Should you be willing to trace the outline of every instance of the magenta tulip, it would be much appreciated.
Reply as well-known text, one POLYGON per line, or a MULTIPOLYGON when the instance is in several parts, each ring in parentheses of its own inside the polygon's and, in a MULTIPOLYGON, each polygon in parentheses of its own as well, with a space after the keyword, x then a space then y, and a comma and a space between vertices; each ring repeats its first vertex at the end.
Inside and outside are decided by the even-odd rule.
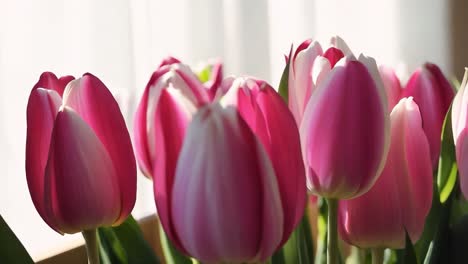
POLYGON ((306 40, 298 46, 291 60, 289 69, 288 88, 289 95, 288 104, 295 118, 297 124, 300 126, 304 113, 305 108, 312 94, 321 81, 324 80, 327 75, 337 62, 344 57, 344 53, 339 49, 335 47, 331 47, 323 53, 322 48, 318 42, 312 42, 312 40, 306 40))
POLYGON ((313 93, 306 107, 300 130, 302 149, 308 181, 311 191, 316 194, 331 199, 347 199, 359 196, 369 190, 378 177, 383 167, 388 150, 389 132, 389 117, 384 89, 374 59, 362 56, 357 60, 351 55, 340 60, 313 93))
POLYGON ((235 79, 231 79, 224 80, 232 85, 222 102, 228 105, 235 105, 243 119, 244 119, 263 145, 273 165, 276 175, 280 192, 284 218, 283 239, 285 242, 290 234, 300 221, 303 214, 306 202, 306 182, 304 166, 302 161, 299 134, 298 129, 293 116, 279 94, 266 82, 247 77, 242 77, 235 79))
POLYGON ((468 199, 468 129, 468 82, 468 68, 465 68, 465 74, 461 86, 454 99, 452 107, 452 111, 451 115, 452 121, 452 128, 454 141, 456 149, 456 156, 458 167, 460 184, 462 192, 464 195, 465 199, 468 199))
POLYGON ((42 74, 39 81, 31 91, 27 108, 26 175, 31 196, 36 209, 47 224, 59 233, 74 233, 103 226, 117 225, 124 221, 133 208, 136 197, 136 166, 130 138, 118 106, 111 93, 99 79, 88 73, 76 80, 69 76, 58 79, 54 74, 46 72, 42 74))
POLYGON ((428 141, 423 130, 419 108, 412 98, 403 98, 394 108, 391 114, 391 144, 386 163, 381 175, 371 189, 363 195, 355 199, 339 201, 339 231, 342 239, 351 244, 365 248, 403 248, 405 244, 405 230, 407 231, 413 243, 419 239, 424 228, 425 220, 431 207, 432 197, 432 166, 428 141))
POLYGON ((402 89, 400 81, 395 72, 392 68, 385 66, 381 65, 380 67, 379 65, 379 72, 382 79, 387 97, 388 103, 388 107, 389 113, 393 108, 399 101, 401 97, 402 89))
POLYGON ((431 153, 431 157, 433 168, 437 167, 440 151, 440 147, 441 131, 444 119, 447 112, 454 97, 454 91, 451 86, 438 67, 434 64, 426 63, 412 74, 405 88, 402 93, 402 97, 406 97, 413 96, 414 100, 419 106, 423 122, 423 127, 429 142, 431 153))
POLYGON ((202 107, 195 115, 187 130, 177 165, 173 188, 169 190, 165 198, 171 200, 171 210, 164 212, 169 214, 171 225, 164 228, 172 228, 177 239, 172 241, 183 251, 205 263, 236 263, 264 261, 272 255, 284 239, 284 215, 278 182, 274 168, 264 147, 234 107, 223 108, 217 103, 202 107))

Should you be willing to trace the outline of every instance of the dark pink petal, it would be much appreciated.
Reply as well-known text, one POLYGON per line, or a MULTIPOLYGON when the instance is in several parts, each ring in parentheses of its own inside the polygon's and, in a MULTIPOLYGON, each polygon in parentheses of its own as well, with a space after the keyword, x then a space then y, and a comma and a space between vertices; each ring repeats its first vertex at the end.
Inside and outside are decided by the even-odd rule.
POLYGON ((212 66, 211 72, 211 76, 210 80, 206 83, 204 85, 208 88, 209 96, 210 94, 210 99, 213 100, 217 94, 223 80, 223 64, 219 62, 218 63, 214 63, 212 66))
POLYGON ((293 57, 293 61, 294 61, 299 53, 303 50, 307 49, 310 45, 312 43, 312 39, 308 39, 304 41, 298 46, 298 47, 295 52, 293 57))
POLYGON ((281 244, 286 241, 301 219, 304 212, 306 201, 306 186, 304 165, 302 159, 298 129, 293 116, 282 99, 273 88, 263 81, 251 79, 244 80, 243 89, 240 89, 238 95, 238 109, 241 115, 247 122, 249 126, 260 140, 265 148, 272 162, 277 178, 278 184, 280 191, 284 215, 284 227, 283 240, 281 244))
POLYGON ((170 94, 169 89, 162 89, 154 117, 154 130, 152 136, 155 140, 155 149, 156 155, 153 161, 155 165, 153 169, 154 194, 160 220, 168 237, 175 243, 176 247, 185 252, 184 248, 180 242, 173 226, 173 220, 170 211, 172 200, 172 192, 174 181, 176 167, 185 134, 185 131, 192 114, 185 107, 182 100, 170 94))
POLYGON ((450 106, 451 102, 454 97, 454 92, 446 78, 443 75, 438 67, 433 64, 425 64, 424 66, 413 73, 405 88, 402 93, 402 97, 407 97, 412 96, 420 109, 423 121, 423 127, 429 141, 431 152, 431 157, 433 168, 437 167, 440 150, 440 138, 442 126, 445 116, 450 106))
POLYGON ((121 209, 120 195, 119 184, 117 180, 117 173, 110 156, 104 146, 89 126, 72 110, 65 107, 57 116, 53 132, 45 178, 46 191, 44 201, 47 205, 47 216, 55 221, 59 230, 66 233, 73 233, 96 228, 103 225, 108 226, 118 220, 121 209))
POLYGON ((172 196, 172 213, 175 228, 180 239, 188 253, 201 261, 209 263, 236 263, 262 261, 271 256, 282 238, 283 217, 278 189, 273 168, 266 153, 251 131, 234 108, 221 109, 220 105, 208 105, 198 111, 188 129, 177 166, 172 196))
POLYGON ((188 88, 189 88, 195 99, 197 107, 198 106, 200 106, 209 102, 210 100, 210 96, 209 98, 208 92, 198 78, 193 72, 191 72, 189 68, 184 65, 180 64, 179 64, 174 67, 174 70, 186 84, 188 88))
POLYGON ((44 196, 44 179, 45 169, 47 162, 52 132, 56 115, 62 102, 60 96, 56 91, 39 88, 35 88, 31 92, 28 103, 27 110, 27 127, 26 150, 26 175, 29 189, 32 200, 38 212, 47 224, 52 228, 57 231, 57 227, 53 225, 52 221, 48 219, 45 213, 44 196))
POLYGON ((122 209, 116 224, 118 224, 125 220, 132 210, 136 199, 136 167, 134 154, 127 128, 117 103, 108 89, 97 77, 87 73, 81 78, 71 82, 64 94, 64 105, 73 109, 93 130, 108 152, 115 167, 118 185, 120 189, 122 209))
POLYGON ((176 58, 170 56, 165 58, 164 58, 158 67, 158 69, 164 66, 169 65, 180 63, 182 62, 176 58))
POLYGON ((323 57, 327 58, 329 60, 331 67, 332 69, 336 63, 342 58, 344 57, 344 55, 342 51, 334 47, 329 47, 331 48, 327 49, 323 55, 323 57))
POLYGON ((64 76, 58 79, 54 73, 50 72, 45 72, 43 73, 42 73, 38 82, 34 85, 33 90, 39 88, 43 88, 47 89, 54 90, 62 97, 65 88, 68 83, 72 80, 74 80, 74 76, 64 76))

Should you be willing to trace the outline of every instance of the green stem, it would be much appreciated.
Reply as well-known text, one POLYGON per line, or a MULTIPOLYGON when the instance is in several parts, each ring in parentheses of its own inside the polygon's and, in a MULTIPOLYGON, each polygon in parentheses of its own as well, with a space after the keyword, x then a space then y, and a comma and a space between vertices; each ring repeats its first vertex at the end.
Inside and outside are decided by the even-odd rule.
POLYGON ((328 232, 327 245, 327 264, 338 264, 339 262, 338 238, 337 231, 337 223, 338 203, 338 199, 327 199, 328 209, 328 219, 327 228, 328 232))
POLYGON ((374 248, 371 250, 372 256, 372 264, 383 264, 384 256, 384 249, 382 248, 374 248))
POLYGON ((90 230, 86 230, 82 231, 82 234, 85 240, 88 259, 88 263, 91 264, 100 264, 99 251, 99 241, 97 235, 97 231, 96 229, 92 229, 90 230))

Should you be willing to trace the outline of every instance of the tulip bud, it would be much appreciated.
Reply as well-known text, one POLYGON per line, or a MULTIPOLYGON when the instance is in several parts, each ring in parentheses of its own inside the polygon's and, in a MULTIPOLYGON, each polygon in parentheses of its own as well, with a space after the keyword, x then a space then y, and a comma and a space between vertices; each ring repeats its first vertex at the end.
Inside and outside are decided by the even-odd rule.
POLYGON ((456 157, 458 166, 460 183, 461 189, 464 195, 465 199, 468 199, 468 127, 468 88, 467 90, 468 82, 468 68, 465 68, 465 74, 461 85, 459 90, 456 95, 453 102, 451 115, 452 121, 452 127, 453 135, 456 151, 456 157))
POLYGON ((240 114, 263 145, 273 165, 276 175, 281 196, 281 200, 284 214, 284 227, 283 240, 286 241, 291 233, 300 221, 303 214, 306 202, 306 187, 305 172, 301 154, 299 133, 294 118, 281 97, 269 84, 263 81, 247 77, 242 77, 235 79, 228 79, 224 81, 232 83, 229 91, 222 100, 222 103, 236 106, 240 114))
POLYGON ((407 97, 412 96, 419 107, 423 122, 423 127, 429 142, 431 153, 431 157, 433 168, 437 167, 440 152, 441 132, 445 116, 454 97, 454 92, 450 84, 438 67, 434 64, 427 63, 422 67, 415 71, 410 78, 406 86, 402 93, 402 97, 407 97))
POLYGON ((418 107, 412 98, 403 98, 394 108, 391 114, 391 144, 386 163, 381 175, 373 186, 368 192, 357 198, 349 200, 341 200, 339 206, 339 214, 338 225, 341 238, 351 244, 365 248, 403 248, 405 244, 405 230, 407 231, 412 241, 417 242, 424 228, 425 220, 431 207, 432 197, 432 168, 428 141, 422 127, 422 121, 418 107))
POLYGON ((358 196, 366 192, 374 183, 383 167, 388 150, 389 128, 389 119, 384 89, 374 60, 360 55, 359 61, 350 56, 339 61, 328 75, 315 90, 307 104, 300 129, 302 149, 308 182, 312 192, 327 198, 346 199, 358 196))
POLYGON ((136 165, 128 132, 117 103, 110 92, 100 80, 91 74, 85 74, 82 78, 69 82, 64 91, 62 87, 74 77, 57 79, 52 73, 44 73, 30 94, 27 110, 26 175, 31 196, 36 209, 47 224, 59 233, 74 233, 84 230, 93 229, 100 226, 117 225, 124 221, 133 208, 136 197, 136 165), (63 99, 59 93, 63 90, 63 99))
POLYGON ((321 81, 325 78, 330 71, 339 60, 344 57, 344 53, 339 49, 335 47, 331 47, 323 53, 320 43, 307 40, 299 45, 291 59, 288 78, 289 106, 299 127, 300 123, 301 124, 305 108, 312 94, 321 81))
POLYGON ((166 211, 171 221, 169 226, 176 235, 175 245, 192 256, 205 263, 235 263, 263 261, 270 257, 279 246, 283 238, 284 216, 278 183, 273 166, 264 148, 234 107, 222 108, 218 103, 202 107, 195 115, 188 128, 177 165, 173 188, 168 191, 166 198, 172 201, 172 210, 166 211))

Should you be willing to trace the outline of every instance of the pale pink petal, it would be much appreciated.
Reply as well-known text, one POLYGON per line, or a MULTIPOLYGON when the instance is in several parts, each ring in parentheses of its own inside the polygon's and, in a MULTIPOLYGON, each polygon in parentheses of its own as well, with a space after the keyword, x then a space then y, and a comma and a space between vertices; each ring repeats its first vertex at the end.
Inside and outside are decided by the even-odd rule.
POLYGON ((351 50, 346 43, 342 38, 338 36, 335 36, 331 38, 330 43, 332 46, 340 50, 344 53, 345 56, 348 56, 353 54, 351 50))
POLYGON ((188 129, 177 167, 173 193, 172 211, 175 228, 186 250, 194 257, 204 262, 245 262, 263 260, 272 254, 280 242, 282 234, 283 218, 277 185, 273 169, 265 152, 248 127, 233 108, 222 109, 216 105, 203 107, 195 116, 188 129))
POLYGON ((468 128, 465 128, 460 134, 456 143, 456 152, 457 160, 459 175, 460 186, 463 194, 466 200, 467 199, 468 201, 468 136, 468 128))
POLYGON ((115 167, 118 185, 120 189, 122 209, 117 224, 123 222, 133 209, 136 197, 136 164, 132 146, 125 122, 117 103, 108 89, 97 77, 87 73, 81 78, 71 82, 67 87, 64 93, 64 105, 73 109, 92 129, 102 143, 109 154, 115 167))
POLYGON ((121 204, 119 190, 119 184, 117 180, 117 174, 110 156, 104 146, 89 126, 72 110, 65 107, 57 116, 54 127, 45 178, 46 191, 44 201, 48 206, 47 215, 56 221, 58 228, 65 233, 73 233, 96 228, 103 225, 112 225, 118 218, 121 211, 121 204))
POLYGON ((388 108, 390 112, 399 101, 401 96, 402 88, 400 82, 400 81, 392 68, 382 65, 379 68, 379 72, 383 82, 388 102, 388 108))
POLYGON ((468 114, 467 116, 468 108, 468 88, 467 90, 468 82, 468 68, 465 68, 465 72, 463 80, 459 89, 453 101, 452 109, 451 113, 453 134, 454 142, 457 143, 457 140, 462 131, 464 130, 468 123, 468 114))

